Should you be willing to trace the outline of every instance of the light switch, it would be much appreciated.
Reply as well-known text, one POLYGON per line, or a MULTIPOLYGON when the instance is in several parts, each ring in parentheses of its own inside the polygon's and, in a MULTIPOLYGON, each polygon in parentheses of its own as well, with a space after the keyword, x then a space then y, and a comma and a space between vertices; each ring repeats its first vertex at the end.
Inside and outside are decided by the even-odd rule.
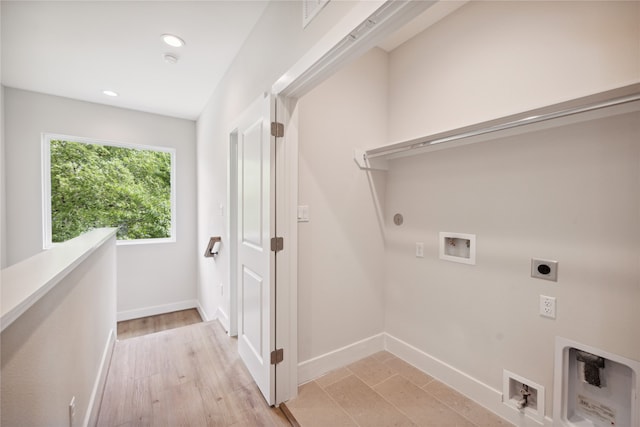
POLYGON ((307 205, 302 205, 298 206, 297 214, 297 218, 298 222, 309 222, 309 206, 307 205))

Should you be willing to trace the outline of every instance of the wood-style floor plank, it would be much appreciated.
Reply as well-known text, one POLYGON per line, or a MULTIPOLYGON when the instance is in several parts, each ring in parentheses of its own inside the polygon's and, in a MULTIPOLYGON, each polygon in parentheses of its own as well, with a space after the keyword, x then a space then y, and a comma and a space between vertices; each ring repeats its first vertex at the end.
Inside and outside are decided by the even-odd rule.
POLYGON ((145 335, 166 330, 202 322, 202 319, 196 308, 190 309, 141 318, 118 322, 117 329, 118 335, 118 339, 122 340, 145 335))
POLYGON ((128 339, 117 342, 108 376, 97 426, 171 426, 286 426, 290 425, 279 409, 269 407, 237 354, 237 340, 228 337, 219 322, 191 324, 192 325, 128 339))
MULTIPOLYGON (((174 315, 162 320, 140 320, 127 326, 127 333, 136 334, 144 332, 149 334, 117 342, 108 376, 98 422, 99 427, 178 426, 211 427, 290 426, 281 410, 268 407, 237 353, 237 340, 228 337, 219 322, 196 323, 189 326, 152 333, 158 328, 179 326, 186 317, 174 315)), ((510 424, 390 353, 383 351, 330 373, 301 387, 299 396, 286 404, 303 427, 331 425, 376 427, 399 426, 496 427, 510 424)))

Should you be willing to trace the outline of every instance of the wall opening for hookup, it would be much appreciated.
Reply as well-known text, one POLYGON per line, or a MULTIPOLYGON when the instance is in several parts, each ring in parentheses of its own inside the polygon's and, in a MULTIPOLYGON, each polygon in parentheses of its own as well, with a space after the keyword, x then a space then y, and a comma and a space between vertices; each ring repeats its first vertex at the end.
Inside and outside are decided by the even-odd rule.
POLYGON ((640 387, 640 362, 628 359, 597 348, 579 343, 557 336, 554 376, 554 425, 561 426, 596 427, 626 426, 640 427, 640 405, 637 394, 640 387))
POLYGON ((446 232, 439 232, 439 254, 440 259, 467 264, 475 265, 476 261, 476 236, 473 234, 446 232))
POLYGON ((545 390, 543 386, 505 369, 503 372, 503 403, 517 411, 543 425, 545 414, 545 390))

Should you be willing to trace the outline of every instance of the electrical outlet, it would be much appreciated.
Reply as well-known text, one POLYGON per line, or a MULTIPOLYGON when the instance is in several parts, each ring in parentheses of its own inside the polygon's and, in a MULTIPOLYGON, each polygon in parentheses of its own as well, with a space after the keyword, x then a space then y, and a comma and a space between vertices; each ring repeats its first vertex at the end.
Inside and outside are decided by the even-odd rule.
POLYGON ((558 278, 558 262, 554 260, 548 260, 531 258, 531 278, 537 278, 557 282, 558 278))
POLYGON ((540 295, 539 312, 541 316, 547 317, 555 319, 556 317, 556 299, 557 298, 543 295, 540 295))
POLYGON ((415 256, 418 258, 423 258, 424 256, 424 245, 422 242, 418 242, 416 243, 415 252, 415 256))
POLYGON ((75 403, 75 396, 73 396, 70 402, 69 407, 69 425, 70 427, 74 427, 75 423, 76 404, 75 403))

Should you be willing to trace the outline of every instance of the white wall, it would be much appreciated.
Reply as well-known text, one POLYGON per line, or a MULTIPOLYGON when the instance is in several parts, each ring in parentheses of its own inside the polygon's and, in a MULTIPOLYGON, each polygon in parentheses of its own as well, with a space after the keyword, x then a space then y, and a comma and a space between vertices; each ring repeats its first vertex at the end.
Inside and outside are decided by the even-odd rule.
POLYGON ((6 184, 5 173, 5 155, 4 132, 4 86, 0 86, 0 268, 4 268, 7 264, 6 257, 6 192, 5 188, 6 184))
POLYGON ((640 3, 621 1, 537 2, 471 2, 391 52, 389 136, 391 141, 399 141, 447 130, 634 83, 640 79, 639 41, 640 37, 640 3))
POLYGON ((297 106, 299 117, 299 205, 309 205, 311 221, 299 223, 298 248, 298 345, 300 363, 380 333, 383 329, 384 242, 375 204, 371 197, 369 177, 357 168, 353 160, 353 148, 381 145, 386 142, 387 128, 387 53, 379 49, 374 49, 321 84, 299 100, 297 106))
POLYGON ((387 185, 387 218, 400 211, 407 219, 401 228, 388 221, 387 272, 389 278, 385 294, 386 332, 447 363, 487 385, 501 390, 502 369, 508 369, 547 388, 547 412, 550 416, 555 335, 559 335, 640 361, 640 346, 635 325, 640 325, 638 253, 640 249, 640 199, 637 188, 640 178, 640 115, 636 114, 422 155, 392 162, 387 185), (469 266, 438 259, 438 231, 471 233, 477 235, 477 265, 469 266), (529 278, 531 257, 559 260, 559 279, 557 283, 529 278), (557 297, 557 320, 551 320, 538 316, 538 296, 542 294, 557 297), (413 253, 415 242, 425 242, 425 259, 416 259, 413 253))
POLYGON ((352 9, 357 2, 353 1, 330 2, 314 20, 303 30, 301 21, 302 11, 300 2, 282 2, 276 1, 269 4, 224 78, 215 91, 197 123, 198 201, 198 251, 203 253, 210 236, 222 236, 222 249, 215 259, 198 256, 198 298, 207 316, 211 318, 219 315, 224 324, 228 322, 223 313, 229 314, 229 254, 225 247, 228 240, 228 159, 229 133, 232 129, 232 124, 252 102, 271 90, 271 86, 337 22, 352 9), (223 297, 220 293, 219 285, 223 285, 223 297))
MULTIPOLYGON (((494 389, 501 389, 502 368, 507 368, 547 387, 547 414, 551 414, 553 341, 557 332, 638 360, 638 343, 628 336, 639 316, 631 311, 633 301, 638 301, 638 195, 628 193, 639 182, 636 114, 547 132, 510 141, 497 141, 398 161, 388 174, 385 208, 386 219, 385 272, 379 267, 380 252, 361 243, 382 244, 374 224, 374 200, 358 199, 367 175, 353 164, 351 148, 377 146, 382 132, 390 142, 457 127, 635 82, 640 74, 637 2, 471 2, 390 54, 387 87, 382 81, 382 64, 373 53, 339 74, 300 100, 300 204, 310 204, 311 223, 299 225, 299 361, 308 360, 375 332, 383 321, 383 330, 494 389), (478 233, 478 266, 472 267, 438 261, 434 247, 437 230, 478 233), (558 285, 529 278, 529 257, 557 258, 561 265, 558 285), (558 320, 546 320, 537 316, 538 294, 558 296, 558 320), (413 254, 415 241, 425 241, 425 259, 417 260, 413 254), (396 211, 405 214, 405 226, 395 227, 388 222, 396 211), (627 231, 616 246, 607 228, 620 232, 623 226, 627 231), (596 312, 578 302, 605 302, 596 312), (385 277, 385 287, 366 273, 376 272, 385 277), (364 124, 359 107, 376 116, 364 124), (379 101, 388 99, 387 123, 379 101), (329 248, 324 238, 330 234, 336 246, 329 248), (608 292, 609 276, 619 279, 608 292), (622 210, 601 209, 621 203, 622 210), (614 129, 615 139, 601 138, 614 129), (362 137, 377 128, 381 133, 362 137), (382 301, 375 291, 382 288, 382 301)), ((199 191, 198 249, 204 248, 210 235, 227 236, 227 146, 232 121, 302 54, 304 32, 298 27, 299 5, 275 1, 268 9, 198 121, 198 169, 199 191)), ((199 258, 198 295, 207 313, 213 317, 218 309, 228 310, 228 259, 224 249, 216 260, 199 258), (220 297, 218 285, 223 284, 225 297, 220 297)), ((325 11, 332 14, 342 4, 333 1, 325 11)), ((375 189, 380 187, 379 173, 374 173, 375 189)))
MULTIPOLYGON (((111 351, 115 343, 116 315, 116 254, 115 237, 111 237, 64 277, 47 293, 4 330, 1 335, 1 401, 2 425, 57 426, 69 425, 69 405, 73 396, 76 404, 75 426, 86 425, 83 421, 96 416, 101 397, 100 381, 104 381, 111 351)), ((69 259, 63 254, 60 259, 69 259)))
MULTIPOLYGON (((639 252, 640 114, 627 115, 392 161, 386 193, 387 248, 387 283, 385 289, 385 331, 491 387, 500 390, 503 367, 542 385, 547 389, 547 415, 551 415, 554 338, 559 335, 640 361, 638 333, 640 290, 639 252), (477 234, 477 266, 471 266, 438 260, 437 240, 439 230, 477 234), (559 260, 559 279, 557 283, 529 278, 531 257, 559 260), (557 296, 557 320, 538 316, 538 295, 557 296), (425 259, 414 257, 415 242, 425 242, 425 259), (397 228, 390 219, 397 211, 405 216, 405 225, 397 228)), ((640 81, 640 2, 471 2, 390 54, 389 130, 392 141, 421 136, 640 81)))
MULTIPOLYGON (((6 265, 6 252, 5 248, 6 228, 6 217, 5 184, 5 169, 4 132, 4 86, 0 85, 0 268, 4 268, 6 265)), ((2 76, 1 53, 0 56, 0 83, 2 80, 2 76)), ((0 2, 0 14, 1 16, 2 6, 0 2)), ((0 22, 0 36, 2 34, 0 22)))
POLYGON ((46 132, 133 144, 176 148, 177 239, 175 243, 118 246, 118 312, 134 316, 169 310, 186 301, 193 306, 196 298, 195 265, 196 178, 195 173, 195 122, 138 112, 14 89, 5 88, 5 132, 7 235, 6 240, 7 264, 11 265, 42 250, 41 133, 46 132))
MULTIPOLYGON (((353 148, 368 148, 388 142, 421 136, 636 82, 640 79, 640 3, 582 2, 471 2, 388 55, 376 49, 314 89, 299 101, 299 204, 310 206, 310 223, 299 223, 299 361, 304 362, 353 343, 380 330, 437 359, 492 390, 502 390, 502 369, 508 369, 546 387, 547 415, 551 415, 554 336, 565 336, 636 360, 640 358, 640 344, 634 337, 640 315, 634 307, 640 298, 639 243, 640 117, 637 113, 393 161, 389 172, 368 173, 358 170, 352 160, 353 148), (475 233, 479 241, 476 267, 438 260, 438 231, 475 233), (560 281, 556 283, 529 278, 531 256, 560 260, 560 281), (552 321, 537 315, 540 293, 558 298, 558 318, 552 321), (375 196, 384 203, 385 233, 384 242, 375 223, 375 196), (415 242, 425 243, 425 259, 415 258, 415 242), (405 224, 397 228, 391 220, 398 211, 404 215, 405 224)), ((499 392, 481 395, 495 399, 493 409, 500 407, 499 392)))

